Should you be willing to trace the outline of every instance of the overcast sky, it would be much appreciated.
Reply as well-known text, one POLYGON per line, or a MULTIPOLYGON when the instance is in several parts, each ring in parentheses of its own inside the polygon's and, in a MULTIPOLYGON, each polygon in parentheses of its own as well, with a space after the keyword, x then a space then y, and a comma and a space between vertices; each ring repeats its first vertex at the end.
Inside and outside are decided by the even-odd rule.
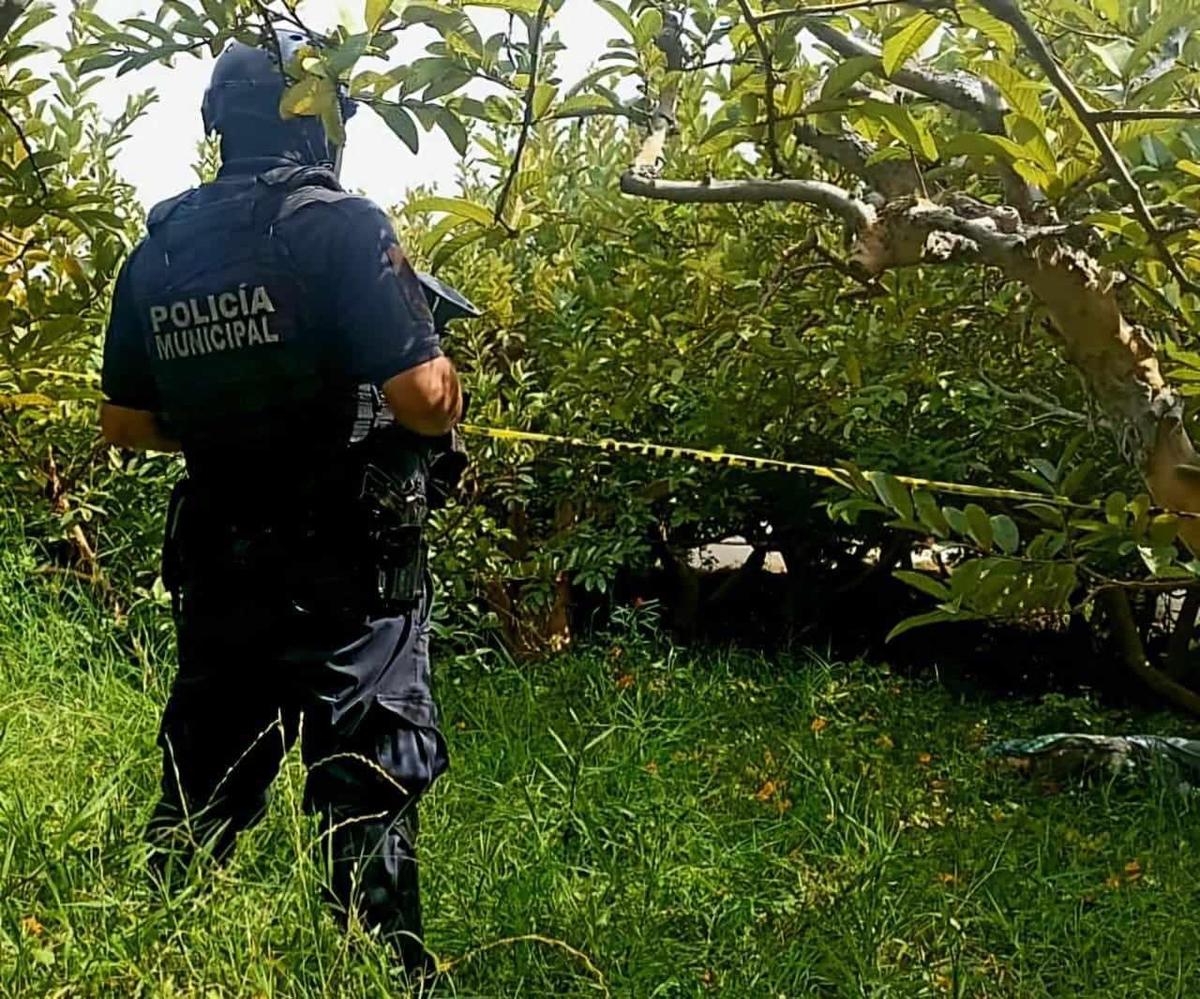
MULTIPOLYGON (((177 56, 173 67, 154 65, 106 82, 93 92, 106 114, 115 115, 120 111, 128 94, 152 87, 159 98, 136 127, 116 158, 119 171, 136 186, 140 200, 148 206, 195 184, 195 175, 191 168, 202 133, 199 107, 213 61, 206 57, 177 56)), ((386 206, 400 202, 408 189, 425 183, 449 194, 454 190, 457 156, 440 131, 421 133, 421 151, 414 156, 370 109, 362 108, 349 124, 342 183, 386 206)), ((591 0, 568 0, 550 25, 559 33, 568 50, 559 57, 559 75, 568 83, 581 77, 604 49, 607 39, 621 35, 621 28, 591 0)), ((301 9, 314 28, 325 29, 344 17, 361 18, 362 0, 306 0, 301 9)), ((110 21, 133 16, 153 16, 159 5, 153 0, 102 0, 97 12, 110 21)), ((393 60, 419 57, 430 36, 405 32, 392 55, 393 60)), ((503 13, 474 7, 468 12, 484 35, 500 30, 508 19, 503 13)), ((60 40, 63 28, 52 23, 38 34, 50 40, 60 40)), ((65 11, 69 0, 56 0, 65 11)))

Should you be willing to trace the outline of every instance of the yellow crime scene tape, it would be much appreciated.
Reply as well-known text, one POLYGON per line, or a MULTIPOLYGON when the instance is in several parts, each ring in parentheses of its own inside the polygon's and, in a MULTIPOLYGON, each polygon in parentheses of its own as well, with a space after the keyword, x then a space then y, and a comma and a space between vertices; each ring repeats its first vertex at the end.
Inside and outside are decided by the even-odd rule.
MULTIPOLYGON (((458 429, 467 435, 484 437, 500 441, 555 445, 614 453, 626 453, 659 458, 678 458, 715 464, 725 467, 797 472, 828 479, 850 489, 856 488, 851 473, 842 468, 712 450, 638 441, 628 441, 608 438, 592 439, 462 423, 458 429)), ((1083 503, 1064 497, 1023 490, 995 488, 888 473, 901 484, 947 494, 1053 504, 1069 508, 1096 511, 1102 509, 1098 502, 1083 503)), ((1151 508, 1157 512, 1167 512, 1184 517, 1200 517, 1200 515, 1151 508)), ((865 477, 876 473, 869 471, 859 471, 865 477)))

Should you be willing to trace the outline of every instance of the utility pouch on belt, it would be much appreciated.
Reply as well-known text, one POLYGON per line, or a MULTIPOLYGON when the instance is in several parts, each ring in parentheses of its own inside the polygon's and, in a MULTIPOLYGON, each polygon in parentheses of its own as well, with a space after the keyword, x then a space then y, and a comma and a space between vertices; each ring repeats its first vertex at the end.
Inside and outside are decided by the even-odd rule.
POLYGON ((403 478, 374 464, 367 464, 363 472, 361 498, 366 519, 369 544, 373 554, 374 592, 379 612, 386 616, 395 616, 412 610, 423 596, 425 564, 423 530, 428 508, 424 475, 415 473, 403 478))

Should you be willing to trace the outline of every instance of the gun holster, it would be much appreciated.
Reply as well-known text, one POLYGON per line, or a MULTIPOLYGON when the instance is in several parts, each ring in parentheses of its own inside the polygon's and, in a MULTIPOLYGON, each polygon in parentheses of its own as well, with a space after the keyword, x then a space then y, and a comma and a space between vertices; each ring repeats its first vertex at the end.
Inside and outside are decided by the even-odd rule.
POLYGON ((360 498, 366 522, 372 574, 372 595, 377 612, 385 616, 397 616, 415 609, 423 595, 426 554, 423 532, 428 509, 425 476, 419 468, 413 468, 403 475, 388 470, 377 464, 369 463, 364 466, 361 483, 360 498))

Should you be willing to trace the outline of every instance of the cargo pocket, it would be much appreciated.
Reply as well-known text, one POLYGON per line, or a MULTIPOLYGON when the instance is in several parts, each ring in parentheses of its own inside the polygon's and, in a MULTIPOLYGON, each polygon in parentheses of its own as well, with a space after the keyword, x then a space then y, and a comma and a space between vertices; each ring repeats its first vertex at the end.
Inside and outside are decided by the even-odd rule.
POLYGON ((374 733, 376 763, 410 796, 422 794, 447 770, 449 763, 447 745, 438 725, 437 710, 431 698, 416 689, 404 695, 382 693, 376 696, 371 727, 374 733))

